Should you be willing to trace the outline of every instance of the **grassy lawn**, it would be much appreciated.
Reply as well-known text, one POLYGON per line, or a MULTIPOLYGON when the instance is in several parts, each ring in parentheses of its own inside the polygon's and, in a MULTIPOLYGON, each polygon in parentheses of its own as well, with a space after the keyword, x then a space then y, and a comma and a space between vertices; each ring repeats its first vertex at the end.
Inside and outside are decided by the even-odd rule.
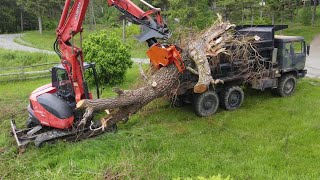
MULTIPOLYGON (((9 135, 10 128, 9 119, 13 115, 19 126, 23 126, 27 113, 28 96, 32 90, 50 81, 48 78, 40 80, 1 84, 0 89, 1 96, 0 101, 0 178, 15 179, 102 179, 105 174, 119 175, 121 180, 126 176, 136 179, 169 179, 175 177, 187 177, 208 176, 220 174, 224 177, 229 175, 236 179, 314 179, 320 176, 320 153, 319 148, 320 134, 319 111, 315 110, 320 106, 320 80, 306 79, 300 81, 295 95, 289 98, 277 98, 272 96, 270 92, 260 92, 249 89, 245 89, 246 99, 241 109, 231 112, 221 110, 214 116, 206 118, 198 118, 193 112, 190 106, 179 108, 171 108, 169 103, 164 99, 157 100, 149 105, 133 116, 127 124, 121 124, 117 134, 106 134, 96 138, 74 143, 60 142, 54 145, 48 145, 40 149, 30 146, 24 154, 18 155, 16 150, 14 138, 9 135)), ((120 87, 127 88, 137 81, 139 74, 136 65, 127 74, 126 82, 120 87)), ((103 97, 111 96, 110 88, 106 88, 103 97)))
POLYGON ((56 55, 51 55, 43 53, 35 53, 20 51, 14 51, 2 49, 0 49, 0 63, 1 65, 0 70, 0 74, 12 74, 9 76, 0 76, 0 81, 8 81, 14 79, 19 79, 30 78, 35 76, 39 76, 41 74, 22 74, 22 72, 39 71, 47 70, 51 69, 53 65, 52 63, 54 63, 58 64, 60 61, 58 56, 56 55), (49 65, 45 65, 36 67, 28 67, 31 66, 38 65, 40 64, 47 64, 49 65), (29 66, 26 68, 19 68, 23 66, 24 67, 29 66))
POLYGON ((320 25, 312 27, 312 26, 294 25, 292 26, 290 26, 289 29, 283 31, 283 34, 287 35, 298 36, 303 36, 308 44, 312 43, 311 42, 315 37, 315 36, 320 34, 320 25))
POLYGON ((0 62, 1 66, 0 68, 11 67, 30 66, 30 65, 48 63, 58 62, 60 61, 58 56, 56 55, 51 55, 43 53, 34 53, 22 51, 14 51, 2 49, 0 47, 0 62))
MULTIPOLYGON (((39 34, 38 31, 32 31, 26 32, 24 36, 21 37, 22 40, 28 43, 33 47, 39 48, 40 49, 49 50, 53 51, 53 44, 55 40, 56 37, 54 29, 49 31, 43 31, 43 34, 39 34)), ((131 26, 127 28, 127 38, 126 42, 131 46, 131 53, 132 57, 137 58, 147 58, 146 54, 144 53, 147 51, 147 47, 145 43, 141 43, 137 40, 134 37, 140 34, 138 26, 131 26)), ((83 39, 87 39, 85 38, 90 34, 104 29, 111 33, 115 33, 119 38, 122 38, 122 29, 120 28, 114 28, 106 27, 102 25, 97 25, 95 30, 91 31, 87 28, 85 28, 83 35, 83 39)), ((77 43, 79 38, 79 36, 77 36, 74 42, 77 43)), ((16 41, 17 43, 21 43, 22 42, 16 41)))

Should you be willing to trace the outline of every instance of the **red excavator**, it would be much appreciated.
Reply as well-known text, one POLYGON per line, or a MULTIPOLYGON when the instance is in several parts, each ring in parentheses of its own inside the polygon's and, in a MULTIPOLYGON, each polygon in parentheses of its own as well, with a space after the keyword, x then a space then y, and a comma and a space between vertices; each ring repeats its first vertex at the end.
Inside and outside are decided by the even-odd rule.
MULTIPOLYGON (((37 89, 31 93, 30 99, 30 103, 28 107, 29 116, 26 123, 27 129, 17 129, 15 121, 11 120, 12 133, 15 138, 19 148, 24 148, 32 141, 38 147, 45 143, 50 143, 60 139, 70 141, 75 141, 94 136, 107 132, 115 132, 117 128, 116 124, 106 129, 101 128, 101 122, 90 122, 84 126, 78 126, 83 116, 83 111, 76 109, 76 103, 83 99, 92 99, 92 95, 85 80, 84 75, 85 71, 92 70, 95 81, 97 77, 94 63, 85 63, 83 59, 83 54, 80 43, 80 47, 74 46, 73 39, 79 32, 80 36, 80 42, 82 41, 82 34, 83 30, 82 25, 89 2, 89 0, 75 0, 72 4, 71 0, 66 0, 62 15, 56 33, 56 40, 54 44, 54 48, 62 63, 52 68, 52 82, 37 89)), ((173 45, 158 42, 158 40, 165 40, 170 38, 171 34, 167 26, 163 21, 160 13, 160 9, 153 6, 142 0, 139 0, 151 10, 144 11, 135 4, 129 0, 107 0, 108 5, 116 8, 123 14, 125 18, 135 24, 141 25, 142 33, 136 38, 141 42, 146 42, 150 48, 147 53, 153 66, 158 69, 164 66, 174 63, 180 72, 184 71, 184 67, 180 53, 179 48, 173 45)), ((97 97, 99 98, 99 87, 96 80, 97 97)))

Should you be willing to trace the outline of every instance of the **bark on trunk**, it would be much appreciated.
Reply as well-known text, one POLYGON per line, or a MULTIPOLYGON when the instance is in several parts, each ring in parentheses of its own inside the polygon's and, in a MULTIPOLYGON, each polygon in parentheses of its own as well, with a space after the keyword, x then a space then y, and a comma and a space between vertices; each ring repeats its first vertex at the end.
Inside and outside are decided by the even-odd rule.
POLYGON ((272 12, 272 25, 275 25, 275 14, 276 13, 272 12))
POLYGON ((38 16, 38 21, 39 33, 42 34, 42 20, 41 16, 38 16))
POLYGON ((314 0, 314 4, 312 16, 312 26, 315 26, 316 16, 316 14, 317 2, 318 1, 314 0))
POLYGON ((97 111, 102 111, 108 109, 118 109, 115 114, 112 115, 110 122, 115 123, 119 121, 125 120, 138 111, 139 109, 155 99, 163 96, 169 93, 174 89, 178 87, 178 83, 179 73, 177 69, 173 64, 169 66, 161 69, 155 73, 149 81, 147 85, 138 89, 125 91, 118 89, 113 90, 119 95, 115 98, 106 99, 88 100, 82 100, 77 104, 77 108, 82 109, 86 108, 87 113, 86 113, 85 117, 89 117, 93 114, 91 113, 97 111))
POLYGON ((25 31, 24 30, 24 26, 23 17, 23 11, 21 8, 20 14, 20 18, 21 28, 21 32, 25 31))
POLYGON ((208 90, 210 84, 214 84, 214 80, 211 75, 211 69, 207 57, 214 57, 225 50, 222 47, 229 37, 228 37, 223 34, 235 25, 221 22, 221 16, 218 23, 210 28, 198 37, 191 41, 192 43, 190 44, 184 49, 189 57, 191 59, 195 62, 199 76, 198 83, 195 85, 194 90, 195 93, 202 93, 208 90))

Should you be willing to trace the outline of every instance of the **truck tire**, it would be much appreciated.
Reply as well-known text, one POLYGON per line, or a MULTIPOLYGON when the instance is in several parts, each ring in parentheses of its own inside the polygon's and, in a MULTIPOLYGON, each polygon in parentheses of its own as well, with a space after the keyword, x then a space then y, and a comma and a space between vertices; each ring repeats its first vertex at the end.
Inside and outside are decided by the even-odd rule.
POLYGON ((242 89, 238 86, 231 86, 227 87, 221 92, 220 97, 221 106, 227 110, 229 111, 238 109, 239 108, 240 108, 244 100, 244 93, 242 89))
POLYGON ((295 91, 297 82, 297 80, 295 76, 291 74, 288 74, 281 77, 280 78, 278 83, 278 87, 277 88, 272 90, 274 94, 275 94, 281 97, 288 97, 292 95, 295 91))
POLYGON ((205 117, 209 116, 213 114, 217 111, 219 104, 219 99, 217 93, 212 91, 207 91, 207 92, 200 94, 195 95, 193 104, 194 110, 197 115, 201 117, 205 117))

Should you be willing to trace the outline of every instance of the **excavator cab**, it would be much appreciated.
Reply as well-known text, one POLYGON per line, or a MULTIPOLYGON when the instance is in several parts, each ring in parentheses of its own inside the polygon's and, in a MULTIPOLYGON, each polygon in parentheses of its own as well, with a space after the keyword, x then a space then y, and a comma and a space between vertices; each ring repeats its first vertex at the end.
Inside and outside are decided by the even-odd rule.
MULTIPOLYGON (((63 65, 61 64, 54 66, 52 69, 52 86, 56 88, 57 89, 57 93, 56 93, 59 98, 63 99, 68 103, 70 107, 74 108, 76 105, 75 94, 73 90, 72 83, 72 82, 69 78, 67 73, 63 65)), ((100 98, 99 86, 95 67, 95 63, 86 63, 85 61, 84 66, 85 71, 92 71, 96 89, 97 97, 100 98)))

